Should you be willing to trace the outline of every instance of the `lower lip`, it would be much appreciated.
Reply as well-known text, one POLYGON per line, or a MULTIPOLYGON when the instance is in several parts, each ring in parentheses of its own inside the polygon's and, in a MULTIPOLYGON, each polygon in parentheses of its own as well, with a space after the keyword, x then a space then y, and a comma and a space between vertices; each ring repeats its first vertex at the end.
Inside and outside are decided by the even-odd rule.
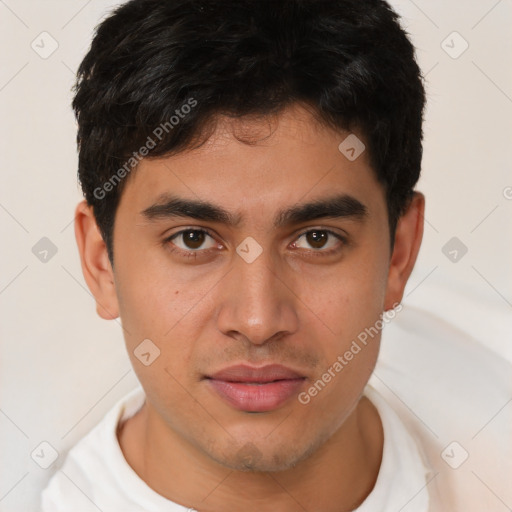
POLYGON ((295 379, 284 380, 261 384, 254 384, 208 379, 209 383, 218 394, 231 405, 237 409, 248 412, 264 412, 276 409, 297 393, 303 384, 305 379, 299 378, 295 379))

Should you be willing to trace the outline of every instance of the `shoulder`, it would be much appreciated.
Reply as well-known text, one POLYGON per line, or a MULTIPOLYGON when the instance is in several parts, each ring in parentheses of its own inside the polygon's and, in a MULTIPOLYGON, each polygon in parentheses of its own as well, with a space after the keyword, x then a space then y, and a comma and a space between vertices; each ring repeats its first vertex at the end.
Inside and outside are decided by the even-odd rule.
POLYGON ((137 388, 117 402, 99 423, 68 452, 63 464, 52 477, 41 495, 41 512, 56 512, 73 510, 80 511, 98 510, 99 503, 103 503, 108 495, 112 495, 120 487, 119 475, 130 470, 122 455, 116 436, 117 426, 122 419, 134 413, 144 403, 144 395, 141 388, 137 388))
POLYGON ((512 446, 509 441, 511 432, 511 412, 510 404, 512 393, 512 367, 509 362, 485 347, 470 336, 437 317, 419 309, 406 307, 384 331, 379 361, 370 382, 393 408, 421 447, 432 473, 428 489, 442 501, 435 510, 471 509, 476 503, 483 509, 493 509, 496 498, 488 489, 509 490, 504 478, 512 472, 512 446))

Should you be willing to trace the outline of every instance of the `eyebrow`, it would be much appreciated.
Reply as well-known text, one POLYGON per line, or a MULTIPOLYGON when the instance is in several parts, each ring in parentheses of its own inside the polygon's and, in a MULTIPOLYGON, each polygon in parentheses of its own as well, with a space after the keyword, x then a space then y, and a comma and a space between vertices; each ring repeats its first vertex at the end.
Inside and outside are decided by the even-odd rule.
MULTIPOLYGON (((324 218, 346 218, 362 221, 368 214, 368 208, 361 202, 352 196, 345 194, 341 194, 303 204, 296 205, 278 212, 274 220, 274 228, 291 225, 324 218)), ((220 223, 235 227, 239 225, 242 219, 241 214, 234 214, 221 207, 205 201, 181 198, 173 195, 164 194, 152 205, 140 212, 148 221, 155 221, 174 218, 191 218, 203 221, 208 221, 220 223)))

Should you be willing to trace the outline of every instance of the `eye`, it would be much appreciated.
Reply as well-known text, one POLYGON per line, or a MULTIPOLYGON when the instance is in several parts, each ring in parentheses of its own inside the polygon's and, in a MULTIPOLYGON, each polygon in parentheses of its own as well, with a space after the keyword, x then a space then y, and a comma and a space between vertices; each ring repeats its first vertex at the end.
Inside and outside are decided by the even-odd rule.
POLYGON ((189 253, 205 251, 218 245, 215 240, 209 232, 203 229, 186 229, 176 233, 165 239, 164 243, 170 243, 176 247, 171 250, 176 250, 177 247, 178 252, 189 253))
MULTIPOLYGON (((191 257, 196 258, 198 255, 210 253, 209 249, 222 248, 211 233, 205 229, 194 229, 190 228, 179 231, 166 238, 162 243, 172 252, 176 252, 185 257, 191 257)), ((322 229, 311 229, 301 234, 292 245, 294 249, 302 249, 320 255, 327 255, 337 253, 347 244, 347 240, 341 235, 330 230, 322 229)))
POLYGON ((300 235, 297 240, 293 245, 294 248, 307 249, 313 249, 313 252, 318 252, 330 254, 339 251, 346 242, 344 237, 332 231, 323 229, 312 229, 300 235))

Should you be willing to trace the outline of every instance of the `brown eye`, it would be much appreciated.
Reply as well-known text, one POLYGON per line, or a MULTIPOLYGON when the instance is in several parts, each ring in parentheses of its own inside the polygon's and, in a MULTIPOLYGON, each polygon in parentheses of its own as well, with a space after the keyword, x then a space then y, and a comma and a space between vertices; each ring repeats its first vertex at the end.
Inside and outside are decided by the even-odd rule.
POLYGON ((197 252, 211 248, 215 246, 215 240, 206 231, 197 229, 187 229, 176 233, 166 240, 171 243, 183 251, 187 252, 197 252), (208 239, 210 239, 209 246, 208 243, 208 239))
POLYGON ((311 231, 306 234, 306 239, 309 244, 314 248, 322 248, 326 243, 328 239, 328 236, 325 231, 311 231))
POLYGON ((300 235, 294 245, 295 248, 312 250, 312 252, 329 253, 339 250, 346 242, 344 238, 333 231, 322 229, 312 229, 300 235))
POLYGON ((183 233, 183 239, 184 243, 188 248, 193 249, 199 249, 204 242, 205 238, 205 233, 203 232, 190 230, 183 233))

